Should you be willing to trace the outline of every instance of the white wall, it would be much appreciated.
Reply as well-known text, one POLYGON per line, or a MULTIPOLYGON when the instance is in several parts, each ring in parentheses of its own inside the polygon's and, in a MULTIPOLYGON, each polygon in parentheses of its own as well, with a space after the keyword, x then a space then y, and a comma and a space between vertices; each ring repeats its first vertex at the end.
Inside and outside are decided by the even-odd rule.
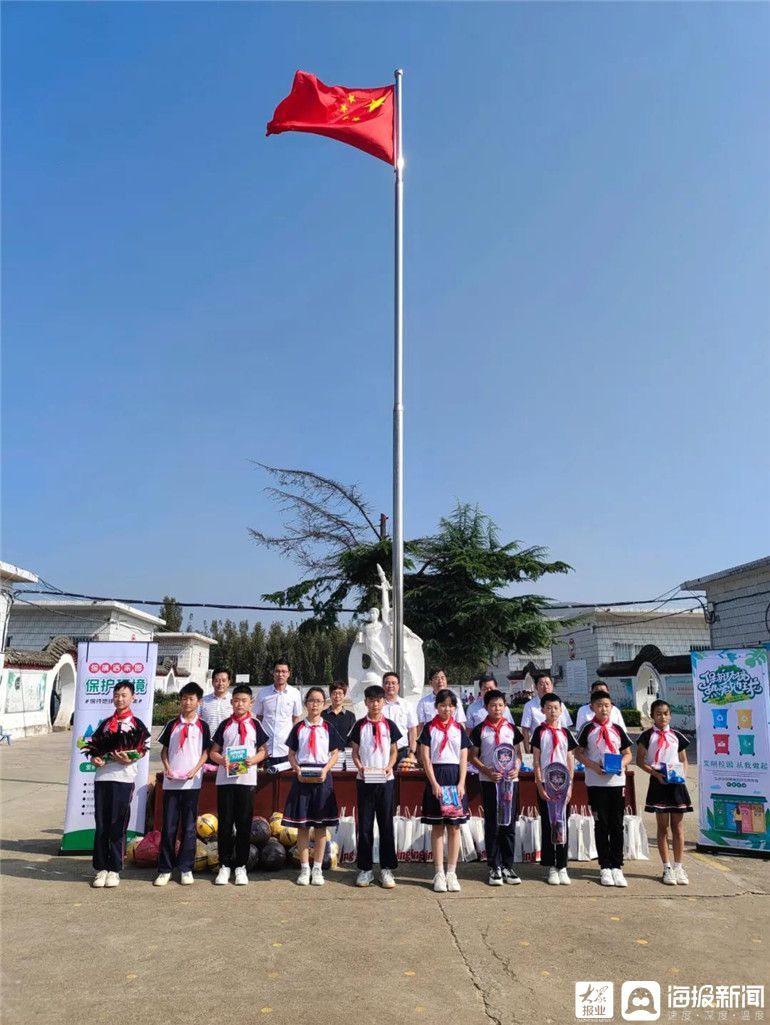
POLYGON ((714 605, 715 619, 710 629, 711 644, 713 648, 760 646, 770 640, 770 633, 767 628, 768 608, 770 604, 770 593, 755 594, 758 592, 770 592, 770 567, 761 567, 753 571, 724 578, 706 585, 707 600, 714 605), (726 599, 738 599, 729 601, 725 604, 720 604, 726 599))
POLYGON ((5 666, 0 674, 0 724, 5 732, 9 732, 14 737, 51 732, 53 725, 50 718, 51 696, 58 677, 62 700, 56 724, 57 728, 68 728, 70 717, 74 708, 74 700, 76 667, 71 655, 64 655, 52 669, 45 669, 5 666))

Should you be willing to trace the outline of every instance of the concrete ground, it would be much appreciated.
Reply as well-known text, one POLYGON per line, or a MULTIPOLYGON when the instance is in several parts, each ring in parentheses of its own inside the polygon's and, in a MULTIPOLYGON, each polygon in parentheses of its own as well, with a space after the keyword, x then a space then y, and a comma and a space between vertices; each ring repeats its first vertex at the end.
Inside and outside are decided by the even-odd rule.
MULTIPOLYGON (((632 979, 659 981, 664 995, 661 1021, 674 1020, 666 1007, 667 984, 768 984, 770 866, 764 861, 687 852, 690 887, 662 887, 654 844, 650 860, 627 863, 628 890, 599 888, 595 863, 573 863, 571 888, 546 886, 539 866, 522 866, 523 886, 488 888, 485 864, 460 865, 461 894, 436 895, 429 889, 430 866, 406 865, 399 870, 396 890, 355 889, 353 867, 328 873, 326 887, 297 889, 293 872, 253 876, 249 888, 213 887, 210 875, 197 876, 194 887, 152 888, 153 871, 127 868, 117 890, 92 890, 89 858, 57 855, 65 810, 70 734, 57 734, 24 739, 0 750, 2 833, 2 1016, 7 1025, 105 1023, 135 1016, 161 1023, 237 1025, 263 1020, 274 1025, 409 1022, 474 1025, 573 1022, 576 980, 621 981, 632 979)), ((754 1010, 749 1018, 695 1009, 688 1020, 760 1020, 754 1010)), ((649 835, 654 838, 654 817, 644 815, 649 835)), ((695 838, 695 815, 688 817, 689 839, 695 838)))

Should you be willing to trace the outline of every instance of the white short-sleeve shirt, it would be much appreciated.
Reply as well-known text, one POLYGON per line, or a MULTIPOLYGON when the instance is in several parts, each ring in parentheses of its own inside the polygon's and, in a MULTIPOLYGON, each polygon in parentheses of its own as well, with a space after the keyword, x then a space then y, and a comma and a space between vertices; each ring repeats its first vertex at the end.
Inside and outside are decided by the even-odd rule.
MULTIPOLYGON (((487 711, 481 696, 471 703, 468 708, 466 714, 466 725, 469 731, 487 719, 487 711)), ((504 717, 508 723, 513 723, 513 718, 509 708, 506 706, 504 712, 504 717)))
POLYGON ((207 694, 202 700, 200 707, 200 717, 207 722, 212 736, 220 724, 232 715, 232 710, 231 695, 229 690, 223 697, 219 698, 213 693, 207 694))
POLYGON ((288 685, 282 690, 277 690, 273 684, 259 689, 253 704, 253 715, 257 717, 261 716, 264 729, 268 736, 268 754, 269 758, 286 757, 288 753, 287 739, 293 725, 293 720, 304 713, 299 689, 288 685))
MULTIPOLYGON (((575 727, 576 732, 578 735, 586 723, 593 721, 595 714, 590 703, 580 707, 577 713, 575 727)), ((620 709, 613 705, 610 714, 610 722, 621 727, 625 730, 625 723, 620 709)))
POLYGON ((418 725, 418 720, 414 706, 399 696, 392 702, 385 701, 382 710, 382 714, 396 725, 401 733, 401 736, 397 742, 397 746, 400 750, 408 745, 408 730, 418 725))

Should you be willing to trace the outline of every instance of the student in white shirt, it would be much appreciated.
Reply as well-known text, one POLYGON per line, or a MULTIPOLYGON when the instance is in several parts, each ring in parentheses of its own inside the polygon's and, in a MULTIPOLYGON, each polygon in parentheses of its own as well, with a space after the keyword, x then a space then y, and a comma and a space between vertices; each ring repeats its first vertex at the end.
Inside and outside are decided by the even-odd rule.
POLYGON ((174 867, 179 867, 181 884, 188 885, 194 882, 193 871, 195 856, 198 801, 201 786, 202 768, 206 761, 211 743, 209 724, 199 716, 199 705, 204 693, 198 684, 190 682, 179 691, 180 714, 166 724, 160 735, 161 759, 164 768, 163 791, 163 817, 161 842, 155 886, 164 886, 169 882, 174 867), (175 848, 180 822, 182 835, 178 853, 175 848))
POLYGON ((585 765, 585 780, 589 802, 594 818, 594 831, 600 869, 600 885, 627 887, 627 882, 622 872, 623 860, 624 834, 623 820, 625 804, 625 769, 631 760, 632 744, 624 730, 609 721, 612 704, 610 695, 596 690, 591 702, 594 713, 594 720, 584 726, 579 736, 576 757, 585 765), (621 754, 621 768, 619 773, 605 772, 604 759, 605 754, 621 754))
MULTIPOLYGON (((536 694, 524 707, 521 722, 521 729, 525 739, 525 750, 531 751, 531 739, 536 727, 545 721, 545 716, 541 707, 542 698, 547 694, 552 693, 554 689, 553 681, 548 673, 543 672, 538 674, 535 679, 536 694)), ((566 729, 572 726, 572 719, 566 707, 562 706, 562 713, 558 724, 566 729)))
POLYGON ((227 669, 219 668, 213 671, 212 681, 213 692, 205 696, 200 705, 199 713, 202 719, 206 721, 212 736, 221 722, 228 718, 232 713, 230 694, 230 675, 227 669))
MULTIPOLYGON (((423 725, 432 721, 436 714, 435 699, 440 690, 449 689, 445 672, 440 668, 435 668, 430 671, 428 683, 433 691, 421 698, 416 707, 416 713, 419 725, 423 725)), ((463 724, 467 721, 463 705, 456 693, 453 690, 456 702, 454 720, 458 723, 463 724)))
MULTIPOLYGON (((488 715, 485 700, 486 694, 493 690, 498 690, 496 678, 491 674, 484 674, 479 681, 479 697, 470 703, 466 711, 466 730, 470 733, 478 725, 485 721, 488 715)), ((503 715, 507 722, 513 724, 513 718, 510 710, 506 704, 503 715)))
POLYGON ((383 715, 397 726, 401 735, 397 742, 397 765, 405 758, 416 755, 418 719, 413 705, 399 696, 400 682, 398 674, 394 672, 388 672, 383 675, 382 684, 385 695, 385 700, 382 711, 383 715))
MULTIPOLYGON (((609 693, 607 685, 601 680, 596 680, 591 685, 589 697, 589 702, 579 708, 576 716, 575 729, 576 734, 579 734, 585 724, 593 720, 594 714, 590 701, 595 691, 599 690, 605 693, 609 693)), ((626 728, 624 720, 619 708, 613 704, 610 719, 611 723, 619 726, 625 730, 626 728)))
POLYGON ((305 718, 300 690, 288 684, 291 673, 291 667, 286 659, 281 658, 275 661, 273 669, 273 685, 260 688, 253 705, 253 717, 261 722, 268 736, 268 756, 267 763, 268 771, 276 771, 274 767, 285 765, 288 769, 288 751, 287 740, 293 725, 305 718))

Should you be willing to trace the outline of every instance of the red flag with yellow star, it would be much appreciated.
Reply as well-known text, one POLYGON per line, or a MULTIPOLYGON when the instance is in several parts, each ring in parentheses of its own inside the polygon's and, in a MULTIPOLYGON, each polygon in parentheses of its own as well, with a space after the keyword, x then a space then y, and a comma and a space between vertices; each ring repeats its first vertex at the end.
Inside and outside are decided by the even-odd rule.
POLYGON ((296 71, 290 95, 280 102, 267 126, 267 135, 293 131, 312 133, 329 137, 356 147, 390 164, 394 163, 393 85, 368 90, 326 85, 313 75, 302 71, 296 71))

